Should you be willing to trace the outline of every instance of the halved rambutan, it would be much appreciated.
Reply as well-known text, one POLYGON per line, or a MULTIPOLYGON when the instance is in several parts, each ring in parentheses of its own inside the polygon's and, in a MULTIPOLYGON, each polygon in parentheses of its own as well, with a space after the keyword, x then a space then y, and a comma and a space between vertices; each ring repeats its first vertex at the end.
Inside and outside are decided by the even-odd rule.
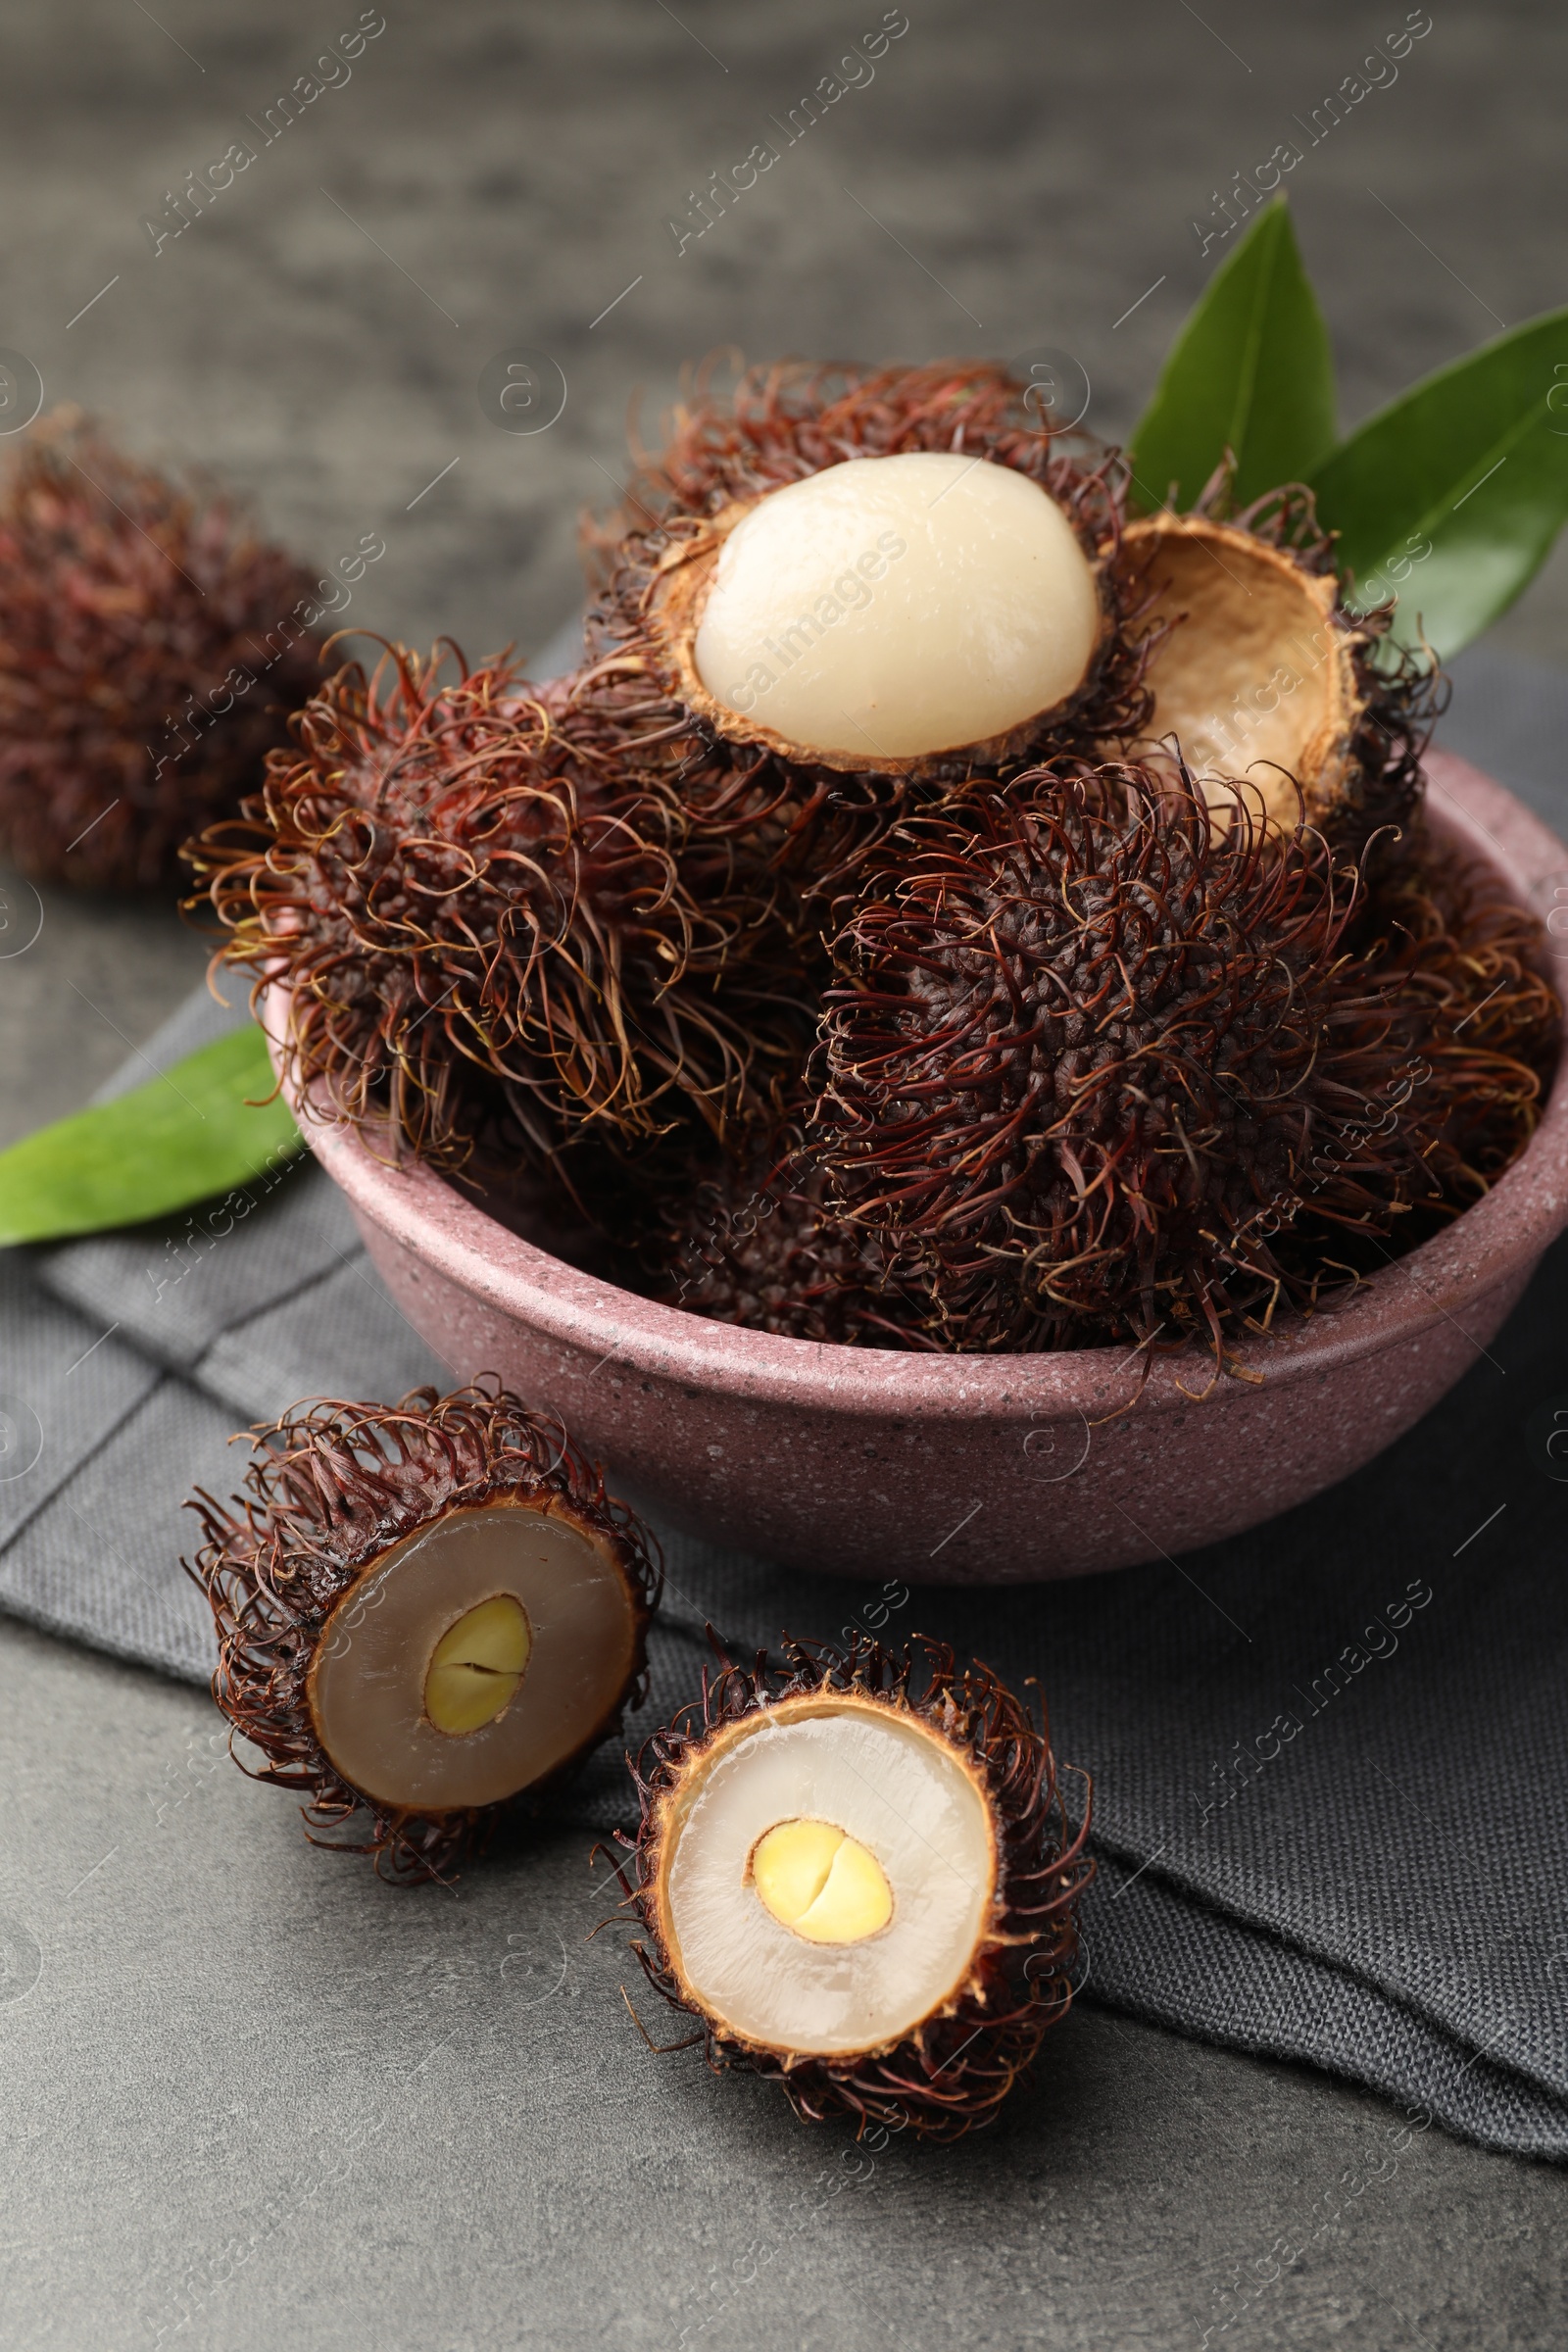
POLYGON ((1068 777, 1054 771, 902 825, 884 884, 861 900, 837 947, 844 981, 828 999, 814 1152, 831 1177, 830 1199, 925 1287, 928 1331, 947 1347, 989 1349, 1208 1334, 1268 1313, 1281 1292, 1311 1297, 1269 1239, 1309 1212, 1315 1234, 1387 1234, 1410 1204, 1444 1197, 1430 1160, 1453 1103, 1446 1084, 1417 1089, 1409 1077, 1430 1023, 1397 971, 1346 947, 1363 884, 1307 830, 1280 834, 1240 796, 1213 813, 1197 788, 1132 765, 1068 777))
POLYGON ((233 809, 258 781, 265 753, 286 740, 286 713, 304 701, 320 675, 319 609, 313 581, 287 554, 253 537, 231 501, 199 484, 185 488, 126 457, 71 410, 39 425, 24 446, 0 501, 0 851, 34 879, 117 890, 165 888, 176 878, 178 847, 192 830, 233 809))
POLYGON ((1085 1856, 1090 1791, 1076 1829, 1064 1813, 1046 1727, 982 1664, 958 1668, 950 1649, 917 1637, 906 1651, 785 1642, 785 1664, 749 1670, 725 1660, 695 1701, 645 1745, 634 1769, 642 1815, 627 1903, 648 1936, 634 1945, 650 1984, 692 2020, 714 2069, 742 2063, 779 2082, 803 2119, 836 2115, 948 2141, 991 2120, 1071 2000, 1077 1903, 1094 1868, 1085 1856))
POLYGON ((498 1103, 536 1167, 587 1137, 624 1146, 648 1141, 681 1111, 697 1111, 719 1135, 766 1101, 770 1063, 796 1058, 804 1021, 765 878, 750 846, 766 814, 742 794, 700 823, 653 772, 619 760, 617 740, 575 705, 570 680, 535 689, 504 662, 445 677, 440 664, 392 648, 371 675, 347 665, 301 714, 298 752, 276 754, 243 819, 210 829, 188 854, 229 937, 219 956, 289 986, 285 1066, 319 1107, 365 1127, 380 1120, 433 1164, 461 1165, 498 1103))
POLYGON ((1357 854, 1380 829, 1409 823, 1419 808, 1421 757, 1446 691, 1433 660, 1397 655, 1389 642, 1392 608, 1354 616, 1345 602, 1336 573, 1332 539, 1316 523, 1311 493, 1298 485, 1275 491, 1226 519, 1222 475, 1192 514, 1161 513, 1127 523, 1114 564, 1129 596, 1141 592, 1161 631, 1152 642, 1146 677, 1153 698, 1144 754, 1156 757, 1158 739, 1174 737, 1184 766, 1224 802, 1235 779, 1248 781, 1274 821, 1290 827, 1303 814, 1336 845, 1357 854))
POLYGON ((444 1877, 484 1839, 502 1808, 559 1779, 616 1728, 644 1683, 647 1628, 662 1581, 656 1544, 560 1431, 496 1385, 476 1384, 444 1397, 424 1388, 392 1406, 318 1400, 254 1433, 245 1493, 226 1507, 200 1491, 193 1501, 206 1539, 188 1570, 209 1597, 220 1642, 213 1693, 236 1733, 265 1759, 252 1776, 303 1793, 311 1840, 372 1856, 381 1875, 406 1882, 444 1877))

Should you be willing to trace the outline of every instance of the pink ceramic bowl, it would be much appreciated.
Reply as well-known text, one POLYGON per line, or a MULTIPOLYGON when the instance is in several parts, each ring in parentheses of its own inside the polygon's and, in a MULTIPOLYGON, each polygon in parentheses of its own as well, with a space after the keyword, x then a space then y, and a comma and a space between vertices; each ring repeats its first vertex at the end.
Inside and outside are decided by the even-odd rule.
MULTIPOLYGON (((1490 1343, 1568 1214, 1568 1086, 1559 1072, 1546 1115, 1525 1153, 1490 1194, 1449 1228, 1380 1274, 1342 1308, 1234 1350, 1262 1385, 1229 1376, 1205 1388, 1202 1357, 1158 1363, 1140 1392, 1140 1365, 1116 1349, 997 1358, 913 1355, 806 1343, 735 1329, 643 1299, 581 1271, 504 1227, 430 1171, 387 1169, 350 1132, 305 1119, 311 1148, 347 1197, 372 1258, 410 1323, 466 1378, 492 1369, 536 1405, 552 1408, 620 1489, 680 1529, 809 1570, 959 1584, 1042 1580, 1179 1554, 1257 1523, 1338 1481, 1379 1453, 1436 1402, 1490 1343)), ((1499 870, 1518 899, 1546 914, 1568 902, 1568 851, 1505 790, 1453 757, 1430 759, 1432 820, 1499 870)))

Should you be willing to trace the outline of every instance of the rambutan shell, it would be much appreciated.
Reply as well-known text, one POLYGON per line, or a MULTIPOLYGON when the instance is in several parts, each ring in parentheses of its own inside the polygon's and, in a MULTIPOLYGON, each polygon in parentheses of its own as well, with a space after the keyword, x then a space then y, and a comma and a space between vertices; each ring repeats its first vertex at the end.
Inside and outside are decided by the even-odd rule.
POLYGON ((1354 671, 1355 631, 1336 622, 1337 587, 1333 575, 1306 570, 1286 549, 1228 523, 1204 516, 1161 514, 1128 523, 1120 563, 1147 581, 1155 598, 1151 616, 1173 624, 1152 652, 1145 677, 1155 698, 1147 735, 1153 741, 1174 735, 1189 768, 1219 802, 1227 780, 1244 780, 1257 790, 1265 814, 1287 827, 1296 824, 1303 799, 1307 821, 1322 821, 1345 786, 1356 725, 1365 705, 1354 671))

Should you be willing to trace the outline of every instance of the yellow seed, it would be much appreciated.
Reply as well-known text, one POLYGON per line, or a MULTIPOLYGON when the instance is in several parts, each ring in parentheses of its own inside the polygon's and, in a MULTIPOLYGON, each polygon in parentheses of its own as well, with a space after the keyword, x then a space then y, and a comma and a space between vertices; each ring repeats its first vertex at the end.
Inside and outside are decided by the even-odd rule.
POLYGON ((753 1873, 758 1891, 766 1908, 784 1925, 794 1927, 818 1896, 828 1877, 835 1854, 843 1841, 844 1833, 831 1825, 811 1819, 796 1819, 777 1824, 760 1841, 753 1858, 753 1873))
POLYGON ((514 1596, 502 1593, 476 1605, 448 1629, 432 1654, 424 1685, 424 1712, 435 1729, 453 1737, 477 1731, 500 1715, 515 1693, 528 1660, 532 1638, 526 1614, 514 1596))
POLYGON ((751 1870, 760 1898, 774 1918, 809 1942, 850 1945, 877 1933, 888 1924, 893 1912, 893 1892, 878 1862, 864 1846, 834 1825, 811 1819, 795 1819, 775 1825, 756 1845, 751 1870))

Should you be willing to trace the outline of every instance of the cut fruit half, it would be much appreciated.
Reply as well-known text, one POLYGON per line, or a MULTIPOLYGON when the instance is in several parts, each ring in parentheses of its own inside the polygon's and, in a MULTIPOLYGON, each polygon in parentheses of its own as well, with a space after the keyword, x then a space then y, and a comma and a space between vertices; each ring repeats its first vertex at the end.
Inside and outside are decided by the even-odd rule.
POLYGON ((269 1762, 256 1776, 308 1793, 308 1830, 361 1823, 363 1837, 329 1841, 374 1854, 384 1876, 438 1877, 484 1834, 497 1808, 553 1780, 614 1730, 645 1670, 647 1625, 661 1580, 652 1542, 551 1423, 532 1417, 514 1396, 475 1387, 443 1399, 420 1390, 397 1407, 318 1403, 258 1434, 244 1504, 234 1513, 198 1494, 206 1541, 192 1570, 212 1602, 220 1643, 214 1697, 269 1762))
POLYGON ((559 1495, 548 1493, 446 1510, 366 1565, 323 1625, 306 1686, 318 1743, 344 1781, 379 1804, 420 1812, 495 1804, 550 1775, 612 1714, 634 1674, 640 1625, 637 1596, 621 1569, 614 1534, 579 1519, 559 1495))
POLYGON ((919 1640, 902 1656, 868 1643, 846 1652, 789 1642, 787 1669, 750 1674, 727 1662, 695 1705, 647 1745, 637 1768, 643 1813, 634 1902, 650 1939, 636 1947, 653 1984, 699 2023, 713 2064, 745 2063, 782 2081, 798 2111, 812 2120, 834 2112, 948 2139, 990 2118, 1070 1998, 1076 1904, 1093 1867, 1082 1858, 1087 1827, 1065 1822, 1046 1734, 985 1667, 956 1670, 951 1651, 919 1640))

